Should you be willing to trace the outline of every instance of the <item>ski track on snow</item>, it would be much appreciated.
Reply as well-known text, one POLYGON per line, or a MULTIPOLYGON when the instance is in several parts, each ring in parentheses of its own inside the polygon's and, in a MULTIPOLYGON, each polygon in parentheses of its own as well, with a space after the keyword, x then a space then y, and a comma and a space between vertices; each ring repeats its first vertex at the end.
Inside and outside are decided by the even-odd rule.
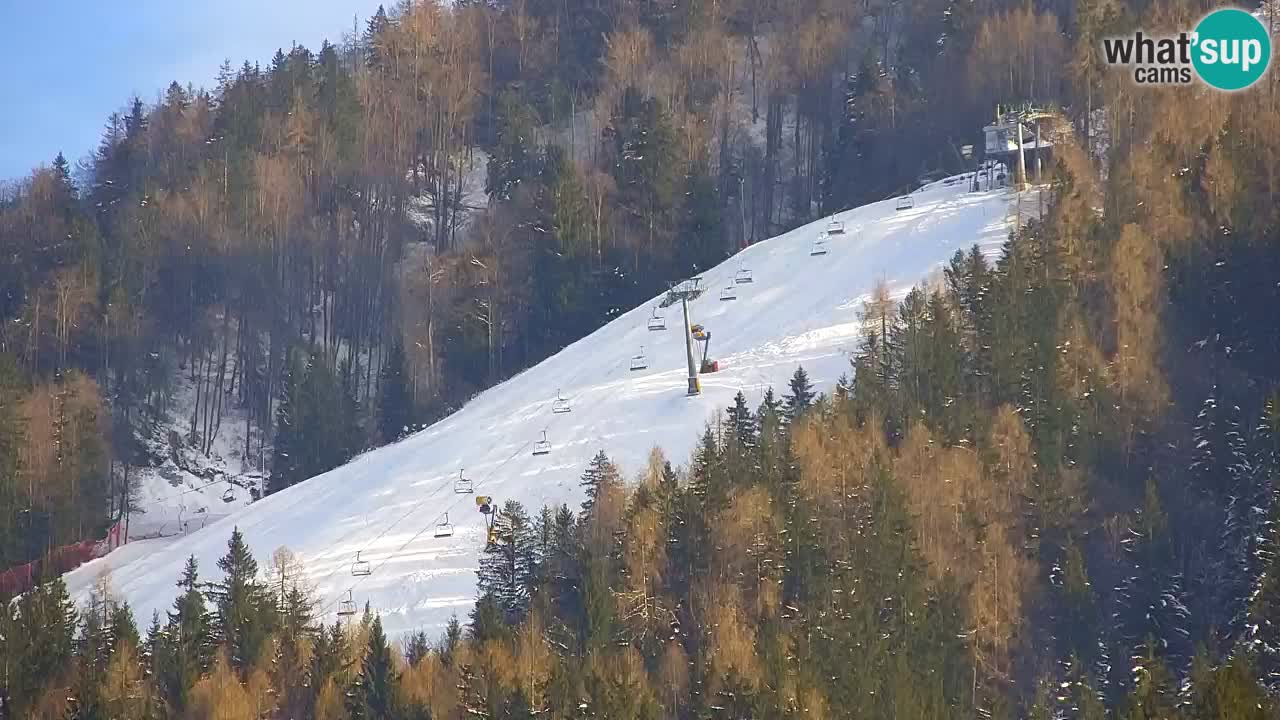
POLYGON ((131 543, 66 575, 68 588, 82 602, 101 572, 109 571, 115 594, 131 604, 140 624, 171 606, 185 558, 196 555, 203 580, 214 580, 232 528, 239 527, 265 574, 275 549, 285 545, 302 560, 317 597, 321 619, 329 623, 349 590, 358 605, 371 604, 392 638, 420 629, 438 635, 454 613, 464 621, 475 599, 475 570, 484 541, 484 522, 475 507, 475 494, 522 502, 532 515, 545 504, 566 503, 575 510, 581 500, 580 475, 595 452, 604 449, 629 478, 644 470, 650 450, 657 445, 675 465, 686 463, 702 429, 742 391, 754 409, 770 384, 780 396, 797 365, 804 364, 816 389, 829 392, 840 375, 852 372, 848 361, 860 338, 859 310, 877 281, 884 278, 898 297, 955 253, 976 244, 993 255, 1008 236, 1011 195, 1004 190, 966 193, 966 183, 935 183, 913 193, 915 208, 894 212, 894 198, 837 214, 847 233, 827 238, 826 256, 809 256, 810 247, 831 221, 828 217, 750 247, 702 275, 705 293, 690 305, 691 319, 712 331, 711 356, 721 361, 721 372, 702 376, 703 395, 686 398, 685 352, 678 305, 663 309, 669 328, 650 332, 646 323, 658 298, 629 312, 538 365, 480 394, 451 417, 398 442, 359 456, 346 465, 264 499, 185 536, 131 543), (738 300, 721 302, 719 295, 741 267, 752 270, 754 282, 737 286, 738 300), (374 567, 371 576, 355 577, 349 573, 357 551, 374 567), (474 495, 453 493, 460 467, 474 481, 474 495), (530 450, 545 428, 553 450, 549 455, 533 457, 530 450), (455 530, 452 538, 434 539, 433 529, 446 513, 455 530), (571 414, 550 412, 558 388, 573 405, 571 414), (628 364, 643 344, 648 369, 631 373, 628 364))

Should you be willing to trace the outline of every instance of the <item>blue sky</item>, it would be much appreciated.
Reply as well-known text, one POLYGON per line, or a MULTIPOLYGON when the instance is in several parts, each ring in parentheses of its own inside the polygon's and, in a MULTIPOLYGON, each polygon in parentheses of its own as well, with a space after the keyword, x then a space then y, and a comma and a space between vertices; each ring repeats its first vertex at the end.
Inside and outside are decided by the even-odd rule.
POLYGON ((135 93, 150 105, 171 81, 210 87, 222 61, 229 58, 236 67, 246 59, 266 64, 276 49, 298 43, 317 50, 323 38, 337 41, 358 16, 361 30, 380 0, 32 0, 0 0, 0 48, 4 48, 0 87, 0 180, 18 177, 62 151, 73 163, 96 147, 108 114, 124 106, 135 93))

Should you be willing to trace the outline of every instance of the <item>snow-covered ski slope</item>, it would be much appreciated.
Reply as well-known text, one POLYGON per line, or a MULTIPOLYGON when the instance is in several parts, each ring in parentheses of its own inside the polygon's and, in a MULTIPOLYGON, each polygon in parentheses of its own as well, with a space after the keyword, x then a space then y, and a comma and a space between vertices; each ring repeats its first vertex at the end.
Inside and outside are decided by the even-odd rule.
POLYGON ((846 234, 827 237, 827 255, 811 256, 812 245, 828 229, 828 218, 754 245, 703 275, 704 294, 691 304, 691 319, 712 331, 711 356, 721 361, 721 372, 702 376, 703 395, 686 398, 686 363, 678 305, 665 310, 667 330, 654 332, 646 326, 656 302, 637 308, 529 370, 477 396, 459 412, 421 432, 249 506, 180 538, 132 543, 68 575, 70 590, 82 598, 106 567, 116 594, 130 602, 141 623, 171 605, 185 558, 194 553, 206 581, 220 576, 216 564, 234 527, 239 526, 265 573, 274 550, 285 545, 302 560, 328 622, 349 592, 359 607, 370 602, 393 637, 421 628, 436 634, 455 612, 464 621, 475 598, 475 570, 484 541, 483 521, 472 495, 454 493, 460 468, 473 480, 476 494, 521 501, 532 514, 544 504, 580 503, 579 477, 592 456, 603 448, 630 477, 644 469, 650 449, 659 445, 673 463, 685 464, 702 428, 742 390, 754 408, 770 384, 781 394, 797 365, 803 364, 819 390, 829 390, 840 375, 850 371, 849 356, 859 341, 859 309, 876 282, 883 278, 899 294, 920 281, 958 250, 977 244, 991 251, 1007 238, 1012 198, 1005 190, 966 193, 967 182, 952 179, 915 191, 913 209, 897 211, 892 199, 837 214, 846 234), (558 388, 573 405, 569 414, 551 412, 558 388), (553 448, 548 456, 530 454, 544 429, 553 448), (358 550, 373 572, 359 578, 350 572, 358 550), (629 365, 643 345, 649 368, 632 372, 629 365), (447 513, 454 536, 437 540, 435 530, 447 513), (750 269, 753 283, 734 285, 735 274, 750 269), (735 285, 737 300, 721 301, 720 290, 735 285))

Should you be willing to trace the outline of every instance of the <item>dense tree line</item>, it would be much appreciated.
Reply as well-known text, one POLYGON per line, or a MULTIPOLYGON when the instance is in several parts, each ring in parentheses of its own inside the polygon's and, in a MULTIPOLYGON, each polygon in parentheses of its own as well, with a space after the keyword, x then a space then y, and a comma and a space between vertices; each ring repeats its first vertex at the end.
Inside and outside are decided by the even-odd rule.
MULTIPOLYGON (((1035 441, 1017 410, 1007 405, 968 443, 931 438, 933 420, 919 421, 895 443, 881 416, 859 404, 856 379, 832 397, 816 396, 800 368, 783 398, 769 392, 753 412, 742 395, 703 435, 687 469, 674 469, 657 449, 633 483, 600 451, 582 476, 582 508, 548 507, 531 516, 518 502, 506 501, 480 563, 477 603, 465 628, 455 620, 440 639, 420 633, 389 640, 371 608, 344 624, 323 625, 301 564, 282 547, 262 573, 237 531, 231 536, 215 582, 203 581, 193 558, 184 571, 172 609, 140 632, 127 604, 116 600, 105 575, 82 608, 75 609, 58 579, 21 598, 0 615, 0 649, 6 659, 0 718, 487 718, 898 717, 1264 718, 1276 712, 1265 671, 1277 652, 1268 628, 1260 638, 1237 634, 1233 650, 1202 648, 1183 671, 1172 670, 1172 628, 1152 628, 1136 647, 1093 626, 1063 625, 1060 644, 1036 645, 1032 605, 1046 603, 1075 609, 1077 622, 1110 592, 1089 582, 1089 565, 1076 544, 1050 569, 1045 544, 1032 545, 1049 515, 1035 441), (1110 686, 1092 661, 1075 652, 1113 644, 1117 652, 1133 652, 1138 670, 1120 686, 1110 686), (1019 682, 1018 660, 1050 660, 1047 673, 1019 682)), ((1138 544, 1168 537, 1156 489, 1148 482, 1138 544)), ((1277 590, 1264 578, 1243 613, 1250 625, 1269 627, 1277 590)), ((1122 623, 1149 616, 1148 608, 1137 608, 1122 623)), ((1079 514, 1057 522, 1086 522, 1079 514)))

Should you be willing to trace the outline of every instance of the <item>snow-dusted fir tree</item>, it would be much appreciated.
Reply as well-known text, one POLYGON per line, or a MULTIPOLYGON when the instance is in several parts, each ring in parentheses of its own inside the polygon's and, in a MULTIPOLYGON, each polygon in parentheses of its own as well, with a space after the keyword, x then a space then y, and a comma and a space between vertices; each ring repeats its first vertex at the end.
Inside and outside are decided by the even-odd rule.
POLYGON ((1246 633, 1247 645, 1257 657, 1259 675, 1265 684, 1273 690, 1280 689, 1280 503, 1275 502, 1277 472, 1280 468, 1280 396, 1275 396, 1267 404, 1256 434, 1255 464, 1260 488, 1259 494, 1268 504, 1267 519, 1258 532, 1259 536, 1253 559, 1258 572, 1253 578, 1249 600, 1246 633))
POLYGON ((1209 605, 1216 625, 1234 635, 1244 620, 1245 600, 1252 577, 1256 575, 1254 557, 1266 503, 1261 495, 1239 407, 1222 399, 1220 390, 1216 385, 1202 404, 1193 431, 1193 450, 1190 468, 1200 491, 1214 498, 1225 509, 1218 540, 1219 550, 1214 561, 1206 563, 1202 579, 1211 598, 1209 605))
MULTIPOLYGON (((1185 578, 1178 569, 1167 517, 1154 479, 1147 479, 1144 505, 1123 544, 1132 565, 1125 580, 1117 587, 1119 608, 1114 619, 1121 636, 1122 651, 1135 658, 1152 651, 1157 652, 1171 668, 1178 670, 1190 661, 1190 627, 1193 617, 1186 601, 1185 578)), ((1112 669, 1112 679, 1121 684, 1125 669, 1118 662, 1112 669)))
POLYGON ((481 557, 478 575, 478 587, 481 595, 490 595, 502 609, 508 623, 520 623, 528 609, 537 560, 534 550, 533 525, 522 505, 515 501, 507 501, 494 522, 494 539, 485 549, 481 557))

